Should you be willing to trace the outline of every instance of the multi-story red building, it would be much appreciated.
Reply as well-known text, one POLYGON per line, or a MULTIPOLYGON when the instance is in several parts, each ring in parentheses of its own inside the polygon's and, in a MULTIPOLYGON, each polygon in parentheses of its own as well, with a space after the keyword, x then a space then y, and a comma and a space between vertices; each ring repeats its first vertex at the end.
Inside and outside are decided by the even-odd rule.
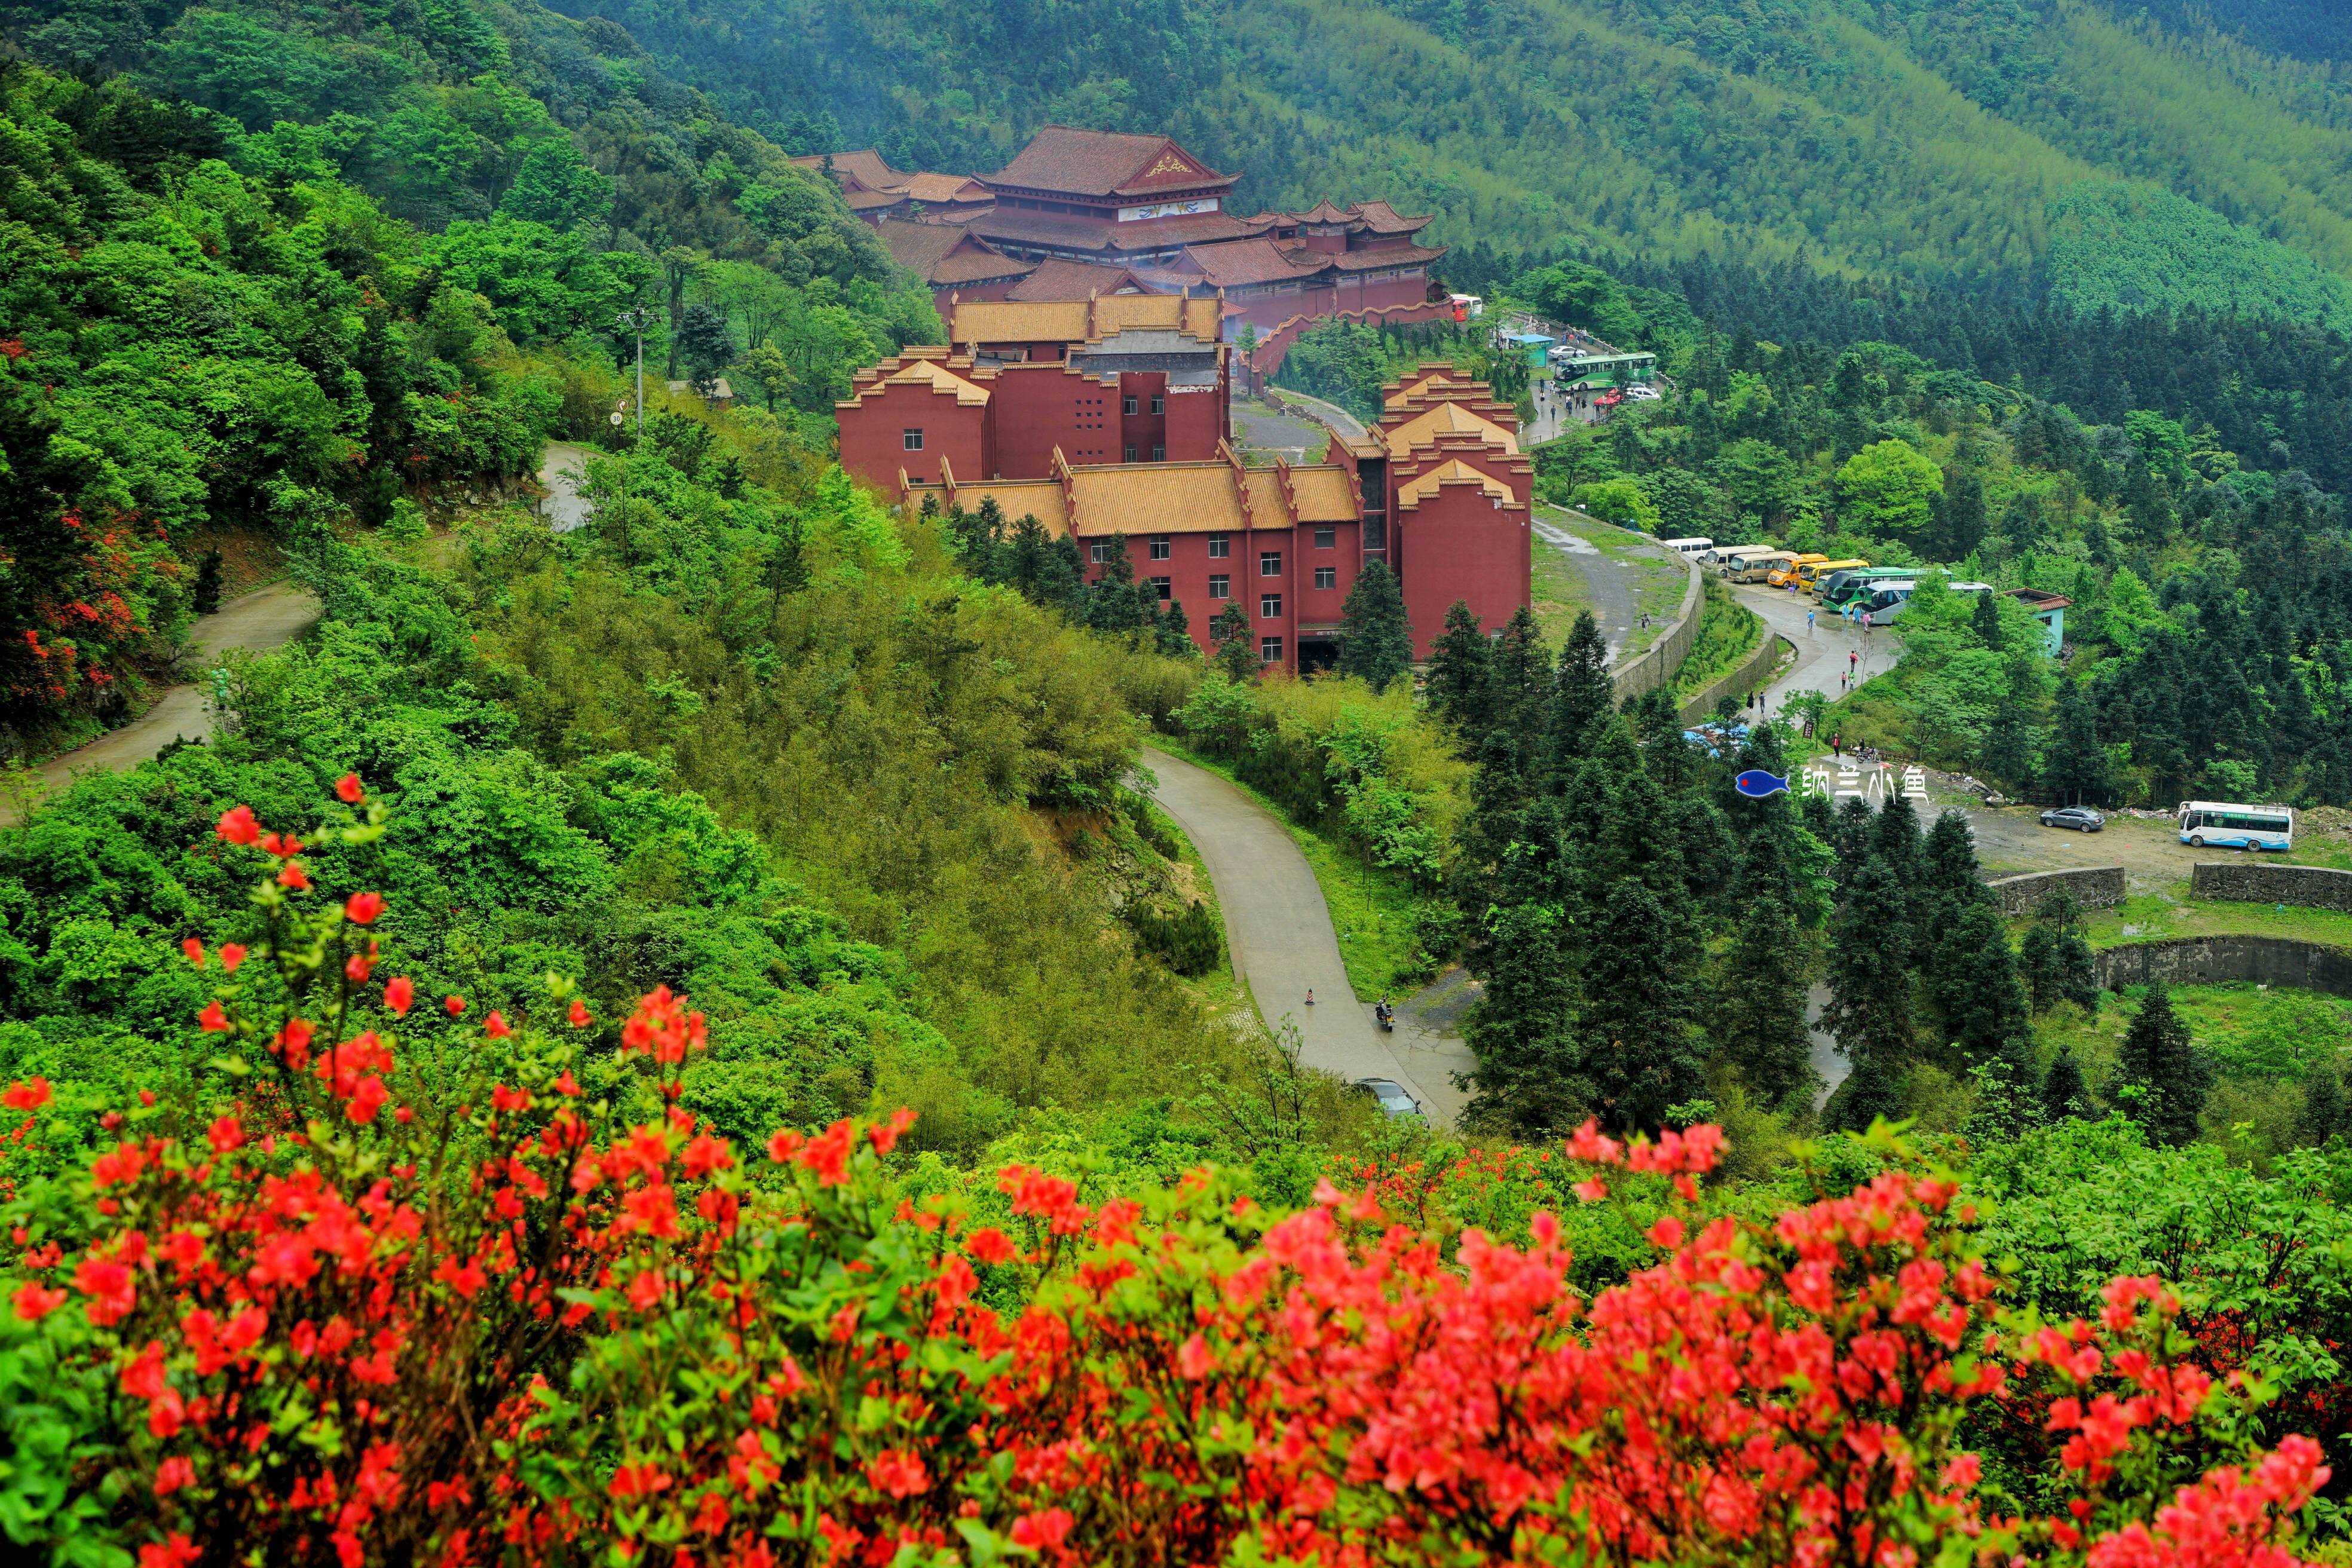
MULTIPOLYGON (((1075 538, 1097 573, 1123 538, 1135 574, 1185 607, 1193 637, 1207 650, 1210 623, 1234 600, 1249 610, 1263 659, 1295 669, 1324 667, 1334 658, 1342 605, 1366 560, 1383 560, 1400 578, 1418 657, 1426 657, 1451 605, 1460 599, 1492 630, 1530 601, 1529 463, 1517 446, 1516 415, 1486 387, 1446 366, 1430 366, 1386 390, 1383 417, 1362 435, 1335 433, 1328 462, 1246 466, 1220 430, 1211 450, 1157 461, 1103 459, 1113 411, 1083 401, 1059 415, 1070 445, 1056 439, 1034 468, 1035 433, 1007 442, 1016 420, 1012 405, 994 401, 1010 378, 1068 365, 1053 358, 988 365, 943 349, 910 351, 861 379, 859 399, 844 407, 843 462, 902 501, 975 510, 992 498, 1010 521, 1034 516, 1051 536, 1075 538), (893 453, 880 437, 893 420, 924 416, 924 445, 893 453), (934 443, 931 428, 954 430, 934 443)), ((971 347, 1008 350, 1010 339, 982 339, 971 347)))
POLYGON ((851 397, 836 405, 842 462, 853 471, 895 492, 902 472, 910 479, 937 480, 943 455, 965 479, 1037 479, 1051 473, 1055 458, 1087 465, 1209 460, 1230 434, 1229 349, 1219 341, 1217 303, 1163 295, 1123 294, 1071 301, 958 301, 948 313, 950 345, 910 348, 856 377, 851 397))

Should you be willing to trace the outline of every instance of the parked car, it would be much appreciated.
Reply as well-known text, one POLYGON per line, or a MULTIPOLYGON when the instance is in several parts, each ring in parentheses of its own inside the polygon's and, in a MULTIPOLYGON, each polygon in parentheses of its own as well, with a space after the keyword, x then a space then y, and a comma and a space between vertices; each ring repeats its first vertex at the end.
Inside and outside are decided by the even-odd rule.
POLYGON ((2103 815, 2091 808, 2081 806, 2064 806, 2043 811, 2039 818, 2042 826, 2085 832, 2102 831, 2105 822, 2103 815))
POLYGON ((1386 1079, 1370 1078, 1355 1081, 1350 1086, 1353 1089, 1370 1095, 1388 1117, 1416 1116, 1422 1114, 1422 1108, 1402 1086, 1386 1079))

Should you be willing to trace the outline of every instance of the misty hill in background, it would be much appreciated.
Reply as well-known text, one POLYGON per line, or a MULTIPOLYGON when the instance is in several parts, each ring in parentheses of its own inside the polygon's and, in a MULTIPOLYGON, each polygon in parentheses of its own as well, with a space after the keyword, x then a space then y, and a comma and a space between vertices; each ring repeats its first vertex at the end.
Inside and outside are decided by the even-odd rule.
POLYGON ((1302 205, 1330 190, 1381 190, 1402 207, 1440 213, 1437 238, 1518 257, 1573 247, 1652 262, 1727 251, 1764 265, 1794 258, 1849 276, 1954 279, 2089 300, 2164 291, 2154 302, 2215 304, 2197 277, 2144 264, 2200 227, 2166 193, 2242 226, 2231 243, 2236 296, 2292 308, 2317 298, 2308 265, 2352 275, 2352 87, 2336 65, 2348 24, 2327 6, 2096 5, 2077 0, 1894 0, 1873 8, 1819 0, 1720 7, 1655 0, 1116 0, 938 7, 908 0, 561 0, 560 9, 614 18, 670 68, 796 152, 875 142, 899 166, 985 172, 1045 120, 1171 132, 1202 154, 1245 174, 1244 204, 1302 205), (2053 241, 2080 222, 2089 198, 2126 272, 2086 277, 2079 253, 2053 273, 2053 241))

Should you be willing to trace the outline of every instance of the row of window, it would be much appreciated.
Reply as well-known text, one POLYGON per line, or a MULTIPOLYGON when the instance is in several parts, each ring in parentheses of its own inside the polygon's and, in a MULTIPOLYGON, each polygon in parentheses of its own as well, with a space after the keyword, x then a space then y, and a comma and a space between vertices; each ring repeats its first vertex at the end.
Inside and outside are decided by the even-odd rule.
MULTIPOLYGON (((1150 397, 1150 413, 1154 416, 1165 415, 1164 395, 1155 394, 1150 397)), ((1125 395, 1123 399, 1123 415, 1135 416, 1139 412, 1139 398, 1134 395, 1125 395)))
MULTIPOLYGON (((1260 604, 1261 618, 1275 620, 1281 619, 1283 612, 1283 596, 1278 594, 1261 595, 1260 604)), ((1231 598, 1230 579, 1223 574, 1210 577, 1209 596, 1213 601, 1225 601, 1231 598)), ((1168 602, 1172 597, 1172 580, 1164 574, 1147 579, 1162 603, 1168 602)))

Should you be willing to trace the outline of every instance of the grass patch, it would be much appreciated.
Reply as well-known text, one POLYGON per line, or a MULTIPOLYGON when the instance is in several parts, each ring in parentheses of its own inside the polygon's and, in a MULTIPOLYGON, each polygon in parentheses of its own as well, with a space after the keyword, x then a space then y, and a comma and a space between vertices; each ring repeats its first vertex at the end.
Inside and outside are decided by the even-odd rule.
POLYGON ((2085 921, 2087 939, 2094 949, 2104 950, 2130 943, 2185 937, 2244 934, 2302 940, 2352 949, 2352 914, 2326 910, 2227 900, 2199 901, 2189 899, 2186 879, 2154 894, 2128 898, 2114 909, 2091 911, 2085 921))
MULTIPOLYGON (((1655 540, 1559 506, 1538 505, 1542 521, 1593 545, 1627 583, 1634 607, 1634 624, 1627 629, 1617 657, 1621 663, 1643 650, 1662 634, 1679 609, 1687 584, 1687 568, 1678 560, 1659 551, 1655 540), (1651 619, 1647 627, 1640 624, 1644 614, 1651 619)), ((1555 647, 1562 641, 1579 612, 1594 607, 1581 571, 1564 552, 1538 537, 1533 542, 1533 613, 1548 642, 1555 647)))
POLYGON ((1565 638, 1579 613, 1592 608, 1582 575, 1560 549, 1538 537, 1533 542, 1531 610, 1546 644, 1557 647, 1565 638))
POLYGON ((1426 983, 1434 969, 1419 938, 1423 910, 1444 911, 1440 900, 1420 897, 1394 875, 1370 866, 1345 844, 1295 822, 1260 793, 1236 779, 1229 768, 1169 737, 1154 735, 1150 746, 1222 777, 1276 818, 1297 844, 1315 876, 1331 918, 1343 963, 1357 1001, 1400 1000, 1426 983))
POLYGON ((1703 609, 1696 637, 1669 687, 1669 694, 1678 705, 1740 666, 1755 652, 1766 631, 1759 616, 1737 600, 1716 579, 1704 580, 1703 609))
POLYGON ((1204 861, 1179 822, 1155 804, 1147 806, 1151 823, 1177 847, 1173 861, 1181 870, 1182 891, 1208 906, 1217 921, 1220 935, 1216 968, 1196 977, 1178 977, 1208 1006, 1221 1015, 1250 1004, 1234 973, 1221 907, 1204 861))

